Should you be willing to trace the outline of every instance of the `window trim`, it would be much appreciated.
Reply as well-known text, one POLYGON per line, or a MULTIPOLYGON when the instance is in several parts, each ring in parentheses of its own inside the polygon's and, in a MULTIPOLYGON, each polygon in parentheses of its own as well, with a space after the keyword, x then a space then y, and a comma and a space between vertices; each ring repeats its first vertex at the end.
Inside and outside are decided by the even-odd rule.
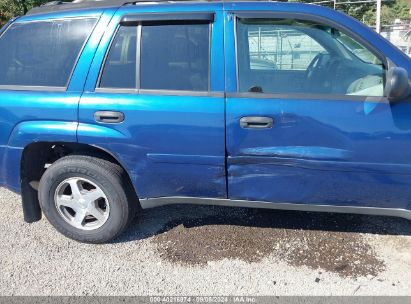
POLYGON ((55 86, 37 86, 17 85, 0 85, 0 91, 4 90, 5 91, 38 91, 57 92, 65 92, 67 89, 67 87, 55 86))
POLYGON ((146 95, 152 95, 175 96, 188 96, 209 97, 224 97, 226 93, 215 91, 194 91, 180 90, 146 89, 133 89, 111 88, 95 88, 95 93, 106 93, 123 94, 146 95))
POLYGON ((143 22, 153 22, 166 23, 174 21, 185 22, 191 22, 196 23, 202 21, 208 23, 214 23, 215 13, 213 12, 177 12, 175 13, 150 13, 132 14, 124 15, 119 23, 122 25, 137 25, 143 22))
MULTIPOLYGON (((242 18, 245 19, 291 19, 317 22, 334 28, 344 33, 355 41, 359 42, 381 61, 386 72, 393 65, 391 61, 366 40, 354 32, 328 18, 307 13, 279 12, 267 12, 261 11, 257 12, 251 11, 230 11, 234 16, 234 20, 233 24, 234 28, 235 57, 236 73, 236 92, 227 94, 227 96, 245 98, 267 98, 308 99, 320 99, 341 100, 364 101, 364 98, 371 101, 376 100, 375 102, 388 101, 384 91, 384 96, 370 96, 354 95, 332 94, 295 93, 266 93, 244 92, 240 92, 239 77, 238 39, 237 26, 238 20, 242 18)), ((386 80, 386 73, 384 73, 384 84, 386 80)))
POLYGON ((4 25, 4 26, 0 28, 0 39, 2 36, 6 31, 18 18, 19 17, 16 17, 11 19, 5 24, 4 25))
POLYGON ((56 21, 77 20, 82 20, 87 19, 94 20, 95 22, 90 31, 90 32, 84 41, 78 53, 71 70, 65 86, 49 86, 27 85, 0 85, 0 90, 23 91, 39 91, 58 92, 62 92, 67 91, 70 84, 80 58, 83 53, 86 46, 99 22, 99 17, 95 16, 83 16, 85 17, 78 16, 73 17, 66 17, 49 19, 24 21, 20 22, 15 20, 11 20, 8 24, 5 25, 6 28, 0 32, 0 39, 13 25, 18 24, 22 24, 43 23, 56 21))
POLYGON ((373 96, 351 95, 332 94, 308 93, 265 93, 243 92, 233 92, 225 94, 227 98, 242 98, 265 99, 284 99, 288 101, 310 100, 317 101, 331 100, 334 101, 346 101, 374 103, 389 103, 389 100, 385 97, 373 96))
POLYGON ((140 89, 141 85, 141 51, 142 31, 142 24, 143 23, 139 22, 136 28, 137 32, 136 41, 136 68, 136 72, 135 81, 136 81, 135 85, 135 89, 140 89))
POLYGON ((215 13, 213 12, 195 12, 190 14, 182 13, 177 13, 173 14, 165 13, 152 13, 137 15, 125 15, 118 24, 114 34, 106 51, 104 58, 100 67, 99 75, 94 90, 95 92, 114 93, 162 95, 185 96, 189 96, 188 92, 191 92, 191 96, 213 96, 211 88, 212 49, 212 37, 213 25, 215 13), (208 89, 203 91, 192 90, 194 91, 182 90, 154 89, 141 89, 141 52, 142 32, 143 24, 154 20, 156 24, 168 24, 172 21, 177 21, 177 24, 209 24, 208 33, 208 89), (131 26, 135 27, 137 31, 136 48, 136 81, 135 88, 118 88, 102 87, 100 86, 102 77, 107 60, 118 32, 122 26, 124 27, 131 26), (135 20, 124 22, 123 19, 128 16, 137 16, 145 20, 135 20), (164 17, 164 19, 150 19, 150 16, 159 17, 164 17), (167 16, 175 16, 179 19, 168 19, 167 16), (208 18, 195 19, 206 15, 208 18), (208 17, 213 16, 212 20, 208 17), (177 93, 181 91, 181 95, 177 93))

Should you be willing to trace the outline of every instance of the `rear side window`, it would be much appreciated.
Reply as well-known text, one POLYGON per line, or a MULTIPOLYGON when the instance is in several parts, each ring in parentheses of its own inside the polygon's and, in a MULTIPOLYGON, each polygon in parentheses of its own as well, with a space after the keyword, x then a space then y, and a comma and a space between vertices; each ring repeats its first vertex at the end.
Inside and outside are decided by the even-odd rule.
POLYGON ((192 91, 208 91, 209 65, 209 24, 175 24, 157 25, 153 25, 143 25, 142 30, 141 57, 141 89, 185 90, 192 91))
POLYGON ((113 42, 106 61, 100 82, 100 87, 111 88, 119 88, 134 89, 136 85, 136 64, 137 28, 133 25, 128 27, 120 27, 113 42))
POLYGON ((0 48, 1 52, 0 61, 0 85, 21 86, 36 86, 59 87, 66 87, 79 55, 96 22, 96 19, 71 19, 44 21, 21 23, 16 23, 10 26, 0 39, 0 48))
POLYGON ((210 23, 152 23, 144 23, 138 26, 124 26, 120 27, 111 45, 100 80, 100 88, 113 88, 161 90, 208 91, 209 87, 210 43, 210 23), (139 31, 141 31, 141 42, 136 39, 139 31), (137 52, 137 44, 141 51, 137 52), (141 54, 138 59, 136 53, 141 54), (135 76, 137 72, 139 77, 135 76))

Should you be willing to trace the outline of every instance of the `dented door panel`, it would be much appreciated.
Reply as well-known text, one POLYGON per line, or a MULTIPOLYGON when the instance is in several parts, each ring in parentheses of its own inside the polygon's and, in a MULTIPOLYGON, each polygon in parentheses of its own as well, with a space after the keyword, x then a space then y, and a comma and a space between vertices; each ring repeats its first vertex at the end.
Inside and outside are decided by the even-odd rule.
POLYGON ((360 206, 410 208, 411 196, 411 124, 404 119, 404 113, 411 113, 411 103, 405 102, 393 106, 387 101, 312 100, 227 98, 227 124, 228 180, 229 198, 236 199, 259 200, 263 201, 360 206), (239 120, 245 116, 264 116, 273 118, 273 127, 268 129, 249 129, 240 127, 239 120))

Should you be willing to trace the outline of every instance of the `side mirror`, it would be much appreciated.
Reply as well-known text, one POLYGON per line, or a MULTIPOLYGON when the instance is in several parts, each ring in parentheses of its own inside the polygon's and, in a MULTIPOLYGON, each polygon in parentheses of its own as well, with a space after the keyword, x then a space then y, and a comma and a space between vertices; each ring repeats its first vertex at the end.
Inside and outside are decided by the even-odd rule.
POLYGON ((398 67, 393 67, 388 70, 386 77, 385 94, 389 101, 397 101, 402 99, 408 96, 411 92, 411 88, 408 76, 408 72, 404 68, 398 67))

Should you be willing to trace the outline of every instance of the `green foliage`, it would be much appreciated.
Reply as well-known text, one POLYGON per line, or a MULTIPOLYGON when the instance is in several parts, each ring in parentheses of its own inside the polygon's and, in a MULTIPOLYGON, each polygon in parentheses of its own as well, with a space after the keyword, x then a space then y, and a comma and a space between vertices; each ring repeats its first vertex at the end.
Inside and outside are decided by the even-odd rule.
POLYGON ((15 15, 15 12, 17 12, 22 8, 18 7, 20 6, 18 2, 13 0, 0 0, 0 24, 1 26, 15 15))
POLYGON ((7 21, 16 16, 22 15, 26 13, 27 11, 33 7, 40 5, 44 3, 52 1, 53 0, 0 0, 0 26, 3 26, 7 21))
MULTIPOLYGON (((409 20, 411 16, 410 13, 411 6, 408 1, 400 0, 393 1, 384 1, 381 10, 381 25, 389 25, 394 23, 395 19, 400 19, 404 21, 409 20)), ((358 19, 366 24, 371 26, 375 25, 376 19, 376 5, 365 4, 363 5, 357 5, 360 7, 364 7, 360 10, 356 11, 348 9, 348 14, 358 19)))
POLYGON ((395 18, 399 19, 404 20, 410 19, 410 12, 411 6, 409 2, 401 1, 396 1, 392 7, 392 11, 393 13, 391 18, 395 19, 395 18))

